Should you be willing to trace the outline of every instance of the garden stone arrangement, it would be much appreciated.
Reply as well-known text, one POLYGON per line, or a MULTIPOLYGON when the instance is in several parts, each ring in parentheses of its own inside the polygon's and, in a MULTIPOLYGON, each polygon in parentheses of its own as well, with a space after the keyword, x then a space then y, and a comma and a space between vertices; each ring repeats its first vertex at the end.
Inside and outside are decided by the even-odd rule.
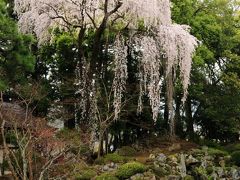
POLYGON ((198 179, 203 180, 214 179, 236 180, 240 179, 240 174, 239 159, 236 155, 239 151, 232 153, 222 150, 205 146, 196 149, 192 149, 188 151, 173 153, 169 151, 165 153, 161 152, 156 152, 158 149, 154 151, 155 153, 150 154, 144 161, 139 159, 139 152, 132 153, 134 149, 130 147, 123 147, 124 150, 132 151, 130 157, 128 152, 124 152, 120 150, 117 152, 122 152, 126 155, 121 155, 118 153, 109 154, 106 156, 99 159, 96 159, 94 165, 87 167, 91 169, 92 173, 89 170, 83 171, 77 176, 74 177, 77 179, 86 179, 109 180, 121 179, 134 180, 158 180, 156 179, 165 180, 193 180, 198 179))

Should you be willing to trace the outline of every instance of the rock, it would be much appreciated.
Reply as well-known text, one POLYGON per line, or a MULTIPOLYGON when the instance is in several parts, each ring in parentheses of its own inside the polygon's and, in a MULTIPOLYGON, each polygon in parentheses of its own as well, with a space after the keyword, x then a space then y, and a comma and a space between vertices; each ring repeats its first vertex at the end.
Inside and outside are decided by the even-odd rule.
POLYGON ((186 165, 190 165, 199 163, 199 161, 191 155, 189 155, 186 160, 186 165))
POLYGON ((201 163, 201 165, 205 170, 207 167, 207 163, 206 159, 203 159, 201 163))
POLYGON ((102 171, 109 171, 109 169, 108 165, 104 165, 102 169, 104 170, 102 171))
POLYGON ((214 180, 217 180, 218 176, 215 172, 213 172, 210 177, 214 180))
POLYGON ((115 168, 115 163, 111 162, 109 165, 110 168, 115 168))
POLYGON ((182 178, 179 176, 173 175, 169 175, 167 178, 167 180, 180 180, 182 178))
POLYGON ((233 180, 237 179, 236 180, 239 179, 240 179, 240 169, 238 170, 234 168, 231 169, 231 173, 232 179, 235 179, 233 180))
POLYGON ((187 172, 185 159, 185 155, 183 154, 181 154, 180 165, 180 169, 181 177, 184 178, 187 174, 186 175, 187 172))
POLYGON ((157 157, 153 154, 150 154, 149 157, 150 160, 153 160, 157 157))
POLYGON ((144 175, 140 173, 139 173, 137 174, 136 174, 130 177, 131 180, 137 180, 145 178, 144 177, 144 175))
POLYGON ((157 168, 160 167, 159 163, 155 161, 153 162, 154 166, 155 167, 157 168))
POLYGON ((177 154, 173 155, 168 156, 169 161, 176 163, 178 162, 177 155, 177 154))
POLYGON ((143 174, 144 176, 144 180, 146 179, 147 180, 156 180, 156 178, 155 174, 154 174, 150 171, 145 172, 143 174))
POLYGON ((163 163, 165 163, 167 159, 166 155, 163 154, 163 153, 159 153, 161 154, 158 154, 156 158, 155 157, 156 161, 163 163))
POLYGON ((113 168, 109 168, 108 171, 110 172, 116 170, 113 168))
POLYGON ((156 175, 160 177, 164 177, 170 174, 169 170, 163 167, 153 167, 152 170, 154 173, 156 175))
POLYGON ((224 169, 221 167, 217 167, 216 170, 219 177, 225 176, 224 175, 224 169))
POLYGON ((214 157, 207 155, 209 156, 205 156, 204 159, 208 161, 213 161, 214 159, 214 157))
POLYGON ((225 160, 221 160, 220 162, 219 160, 219 164, 223 169, 225 166, 225 160))

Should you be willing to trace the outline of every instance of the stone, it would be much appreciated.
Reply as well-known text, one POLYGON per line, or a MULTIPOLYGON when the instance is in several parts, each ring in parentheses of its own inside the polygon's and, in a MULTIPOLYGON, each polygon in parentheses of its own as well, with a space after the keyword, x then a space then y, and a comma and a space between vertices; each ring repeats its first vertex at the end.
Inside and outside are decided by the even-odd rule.
POLYGON ((137 180, 145 178, 144 177, 144 175, 140 173, 139 173, 137 174, 136 174, 130 177, 130 180, 137 180))
POLYGON ((162 153, 161 153, 157 155, 156 160, 157 161, 163 163, 165 163, 167 159, 166 155, 162 153))
POLYGON ((152 160, 156 158, 157 157, 153 154, 150 154, 149 157, 150 160, 152 160))
POLYGON ((233 180, 237 179, 236 180, 239 179, 240 179, 240 169, 236 170, 238 169, 233 168, 231 169, 231 173, 232 179, 235 179, 233 180))
POLYGON ((199 163, 199 161, 191 155, 189 155, 186 159, 186 165, 189 165, 199 163))
POLYGON ((214 157, 208 155, 203 158, 208 161, 213 161, 214 159, 214 157))
POLYGON ((221 160, 220 162, 219 160, 219 164, 223 169, 225 166, 225 160, 221 160))
POLYGON ((186 175, 187 172, 186 167, 185 156, 186 155, 182 154, 181 154, 180 158, 181 156, 180 161, 180 169, 181 177, 184 178, 187 174, 186 175))
POLYGON ((155 161, 153 163, 155 168, 156 166, 157 168, 160 167, 159 163, 155 161))
POLYGON ((177 155, 171 155, 167 157, 169 158, 168 159, 172 162, 177 163, 178 162, 177 155))
POLYGON ((109 165, 110 168, 115 168, 115 163, 111 162, 109 165))
POLYGON ((224 175, 224 169, 221 167, 217 167, 216 170, 217 173, 219 177, 225 176, 224 175))
POLYGON ((167 180, 181 180, 181 177, 176 175, 169 175, 167 178, 167 180))
POLYGON ((214 180, 217 180, 218 176, 215 172, 213 172, 210 177, 214 180))
POLYGON ((104 165, 102 169, 104 170, 102 171, 109 171, 109 169, 108 165, 104 165))

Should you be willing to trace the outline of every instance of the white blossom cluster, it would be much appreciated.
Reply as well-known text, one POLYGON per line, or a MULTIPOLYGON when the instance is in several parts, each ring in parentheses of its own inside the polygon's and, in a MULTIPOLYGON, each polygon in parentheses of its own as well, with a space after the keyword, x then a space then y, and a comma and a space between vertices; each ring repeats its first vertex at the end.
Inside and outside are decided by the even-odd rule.
POLYGON ((134 41, 139 47, 139 49, 141 48, 142 53, 141 58, 139 64, 139 66, 140 92, 138 108, 138 113, 141 113, 143 104, 142 101, 142 95, 147 94, 149 98, 151 107, 152 108, 153 120, 157 119, 159 112, 160 102, 160 98, 161 88, 160 90, 161 80, 160 69, 161 65, 160 58, 160 51, 156 41, 153 37, 143 36, 145 37, 137 36, 134 41))
POLYGON ((123 6, 123 11, 127 12, 128 16, 127 15, 127 20, 133 23, 133 25, 137 25, 137 24, 139 20, 143 20, 146 27, 156 26, 161 25, 166 25, 171 23, 171 18, 170 1, 168 0, 125 0, 123 6))
POLYGON ((115 120, 118 119, 121 109, 122 100, 123 96, 123 92, 125 91, 126 81, 128 76, 127 65, 127 48, 124 43, 125 43, 124 37, 118 36, 114 46, 115 52, 114 66, 115 65, 114 71, 115 73, 113 82, 114 100, 113 104, 115 113, 115 117, 114 118, 115 120))
MULTIPOLYGON (((177 67, 179 64, 181 77, 184 93, 183 98, 183 102, 185 101, 187 94, 187 90, 188 88, 190 75, 192 60, 193 53, 194 53, 198 43, 197 39, 189 33, 186 25, 171 24, 169 25, 163 25, 159 26, 157 33, 157 40, 159 44, 160 48, 162 48, 163 52, 163 54, 167 60, 166 65, 167 63, 166 70, 166 76, 170 76, 168 75, 173 72, 172 71, 176 72, 177 67)), ((174 79, 176 74, 174 73, 173 78, 174 79)))
MULTIPOLYGON (((197 45, 197 39, 190 34, 187 26, 173 24, 171 18, 171 12, 170 8, 171 4, 169 0, 108 0, 107 13, 114 9, 118 3, 122 3, 120 8, 107 20, 110 22, 117 19, 133 29, 137 29, 139 21, 144 22, 144 26, 148 29, 149 33, 140 35, 139 33, 133 34, 133 43, 141 49, 141 55, 139 67, 140 93, 138 111, 142 112, 142 95, 147 94, 149 98, 154 120, 156 120, 158 116, 160 108, 160 98, 162 79, 160 71, 165 68, 164 76, 167 82, 167 87, 170 111, 173 104, 173 83, 175 78, 177 67, 180 67, 180 72, 184 93, 183 101, 185 101, 188 89, 191 66, 192 56, 197 45), (123 18, 115 18, 119 16, 123 18)), ((74 27, 98 28, 106 12, 106 6, 104 6, 104 0, 14 0, 15 4, 15 11, 19 18, 19 26, 22 32, 35 34, 39 40, 40 44, 49 38, 49 27, 59 26, 63 28, 74 27)), ((115 66, 115 77, 113 82, 114 96, 115 119, 118 118, 121 108, 121 104, 126 84, 127 74, 127 51, 124 38, 118 36, 115 43, 115 58, 114 62, 115 66)))

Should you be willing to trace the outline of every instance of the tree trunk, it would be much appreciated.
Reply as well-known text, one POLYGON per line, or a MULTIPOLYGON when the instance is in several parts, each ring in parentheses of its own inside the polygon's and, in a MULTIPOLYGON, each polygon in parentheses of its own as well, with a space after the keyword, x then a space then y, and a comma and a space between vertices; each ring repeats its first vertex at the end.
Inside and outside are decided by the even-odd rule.
POLYGON ((100 158, 102 154, 103 147, 103 143, 104 131, 103 133, 100 129, 99 139, 99 143, 98 152, 98 158, 100 158))
POLYGON ((32 163, 33 165, 32 161, 32 157, 33 159, 32 154, 33 150, 32 145, 30 145, 29 150, 28 156, 28 160, 29 166, 28 164, 29 170, 29 180, 34 180, 33 175, 33 170, 32 163))
POLYGON ((190 139, 193 140, 194 140, 194 130, 193 123, 194 125, 192 114, 191 101, 192 100, 188 97, 185 104, 186 117, 187 121, 186 119, 187 125, 187 134, 188 134, 190 139))
POLYGON ((108 135, 108 131, 106 129, 105 134, 105 154, 108 154, 108 140, 109 142, 108 135))
POLYGON ((180 96, 176 96, 176 106, 175 115, 176 129, 176 133, 179 137, 183 137, 183 126, 181 120, 180 110, 181 106, 181 98, 180 96))
POLYGON ((169 112, 167 100, 167 96, 165 92, 165 98, 164 99, 165 103, 164 110, 164 128, 167 129, 168 127, 169 116, 169 112))

